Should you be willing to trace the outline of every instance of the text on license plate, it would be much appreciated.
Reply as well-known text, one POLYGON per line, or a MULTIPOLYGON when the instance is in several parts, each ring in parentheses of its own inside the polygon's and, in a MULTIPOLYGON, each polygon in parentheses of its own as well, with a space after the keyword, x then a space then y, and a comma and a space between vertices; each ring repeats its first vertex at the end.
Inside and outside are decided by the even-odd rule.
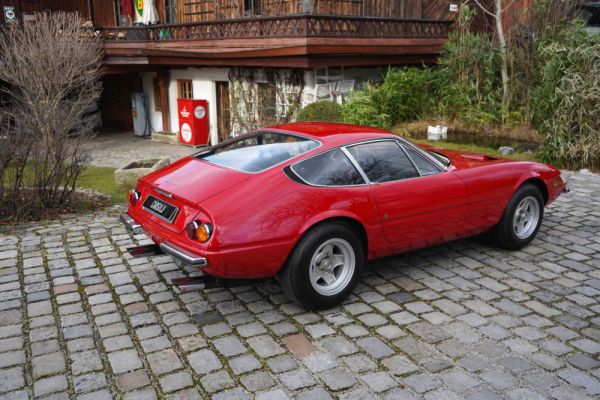
POLYGON ((147 211, 161 218, 170 223, 172 223, 176 216, 178 211, 178 208, 152 195, 149 195, 143 204, 143 208, 147 211))

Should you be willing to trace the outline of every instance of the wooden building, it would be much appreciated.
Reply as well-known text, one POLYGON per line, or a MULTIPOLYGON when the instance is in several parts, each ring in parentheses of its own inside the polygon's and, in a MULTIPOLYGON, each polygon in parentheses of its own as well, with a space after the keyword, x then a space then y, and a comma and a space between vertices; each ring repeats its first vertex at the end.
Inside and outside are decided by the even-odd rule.
POLYGON ((293 109, 299 98, 302 104, 321 99, 338 99, 368 81, 378 81, 389 66, 430 64, 435 62, 447 38, 458 1, 448 0, 145 0, 156 5, 158 20, 152 24, 132 26, 130 21, 139 21, 143 9, 137 10, 144 0, 9 0, 0 0, 0 6, 13 6, 17 14, 27 19, 35 11, 69 10, 79 12, 84 20, 91 20, 105 43, 105 72, 102 111, 105 124, 124 129, 132 128, 131 93, 146 92, 149 121, 154 131, 178 131, 177 98, 190 97, 208 100, 212 142, 219 141, 253 126, 240 127, 234 117, 253 121, 256 126, 267 120, 261 114, 269 114, 269 121, 282 122, 293 117, 293 109), (133 19, 129 19, 121 5, 129 6, 128 1, 133 2, 133 19))

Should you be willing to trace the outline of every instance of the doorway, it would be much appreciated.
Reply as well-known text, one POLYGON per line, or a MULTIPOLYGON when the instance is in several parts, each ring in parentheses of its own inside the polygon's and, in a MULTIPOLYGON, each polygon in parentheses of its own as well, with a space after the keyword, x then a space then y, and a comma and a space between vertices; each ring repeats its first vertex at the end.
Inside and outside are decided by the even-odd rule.
POLYGON ((230 106, 229 81, 219 81, 215 82, 216 86, 217 118, 218 138, 219 143, 228 139, 229 139, 231 127, 231 113, 230 106))

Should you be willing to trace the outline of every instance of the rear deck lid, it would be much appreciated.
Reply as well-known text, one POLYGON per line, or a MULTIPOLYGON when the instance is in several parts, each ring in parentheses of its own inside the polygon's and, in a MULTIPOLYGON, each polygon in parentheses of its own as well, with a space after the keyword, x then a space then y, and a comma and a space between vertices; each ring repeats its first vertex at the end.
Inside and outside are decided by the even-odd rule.
POLYGON ((188 203, 198 205, 203 201, 220 193, 248 179, 248 174, 212 164, 198 159, 189 157, 181 160, 167 167, 141 178, 143 182, 162 192, 170 194, 175 198, 188 203))

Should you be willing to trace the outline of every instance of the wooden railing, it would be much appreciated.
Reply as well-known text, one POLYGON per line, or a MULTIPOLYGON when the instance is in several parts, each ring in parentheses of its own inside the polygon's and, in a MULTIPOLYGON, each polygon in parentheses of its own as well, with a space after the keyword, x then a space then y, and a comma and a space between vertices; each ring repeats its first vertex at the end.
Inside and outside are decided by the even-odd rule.
POLYGON ((106 41, 145 42, 162 41, 229 39, 282 38, 315 37, 363 38, 447 38, 452 21, 428 20, 414 20, 387 18, 315 15, 290 15, 292 16, 258 17, 199 22, 179 24, 127 27, 106 27, 98 28, 99 32, 106 41))

